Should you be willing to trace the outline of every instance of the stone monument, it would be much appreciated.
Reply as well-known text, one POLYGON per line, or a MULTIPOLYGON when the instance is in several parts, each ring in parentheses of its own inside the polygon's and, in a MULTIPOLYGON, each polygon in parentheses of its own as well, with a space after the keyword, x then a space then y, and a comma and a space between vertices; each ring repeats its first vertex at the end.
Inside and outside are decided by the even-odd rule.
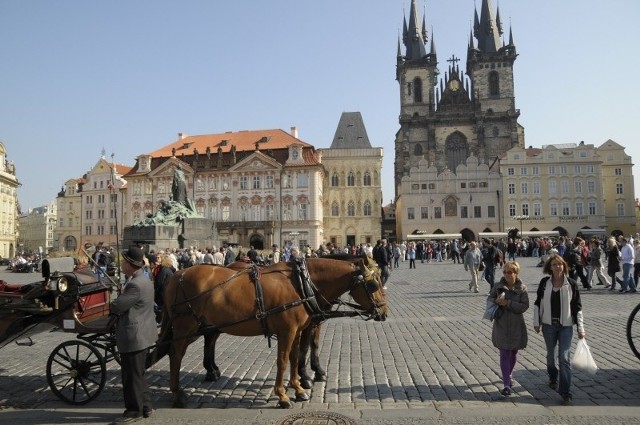
POLYGON ((194 203, 187 195, 187 186, 183 170, 178 165, 174 171, 171 200, 160 202, 160 208, 154 214, 148 214, 145 218, 131 226, 124 227, 123 244, 124 249, 132 245, 142 245, 148 250, 157 250, 169 248, 184 248, 190 246, 197 246, 201 247, 213 245, 213 220, 203 217, 197 213, 194 203))

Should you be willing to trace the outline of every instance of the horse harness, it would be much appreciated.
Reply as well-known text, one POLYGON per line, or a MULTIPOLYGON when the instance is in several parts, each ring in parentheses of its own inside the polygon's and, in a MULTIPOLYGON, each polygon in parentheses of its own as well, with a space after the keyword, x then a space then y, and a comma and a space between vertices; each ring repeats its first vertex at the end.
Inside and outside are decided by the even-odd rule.
MULTIPOLYGON (((215 287, 199 295, 201 296, 230 281, 242 273, 248 273, 255 290, 257 311, 256 315, 245 318, 237 321, 216 326, 203 323, 193 310, 190 300, 186 298, 183 276, 178 280, 178 285, 185 299, 181 304, 186 304, 188 310, 184 312, 176 312, 175 308, 178 303, 174 303, 172 314, 178 316, 193 315, 199 326, 198 335, 203 335, 220 332, 222 329, 256 319, 260 321, 263 333, 267 339, 269 347, 271 347, 271 338, 274 334, 269 329, 267 320, 268 316, 282 312, 302 304, 311 316, 313 323, 320 323, 329 318, 342 317, 352 317, 362 315, 357 311, 325 311, 318 303, 316 295, 319 291, 311 279, 304 257, 295 258, 293 270, 297 286, 296 290, 301 297, 300 299, 266 310, 264 300, 264 294, 260 278, 261 270, 256 264, 252 264, 247 270, 238 272, 215 287)), ((359 305, 343 302, 339 302, 352 308, 359 309, 359 305)))

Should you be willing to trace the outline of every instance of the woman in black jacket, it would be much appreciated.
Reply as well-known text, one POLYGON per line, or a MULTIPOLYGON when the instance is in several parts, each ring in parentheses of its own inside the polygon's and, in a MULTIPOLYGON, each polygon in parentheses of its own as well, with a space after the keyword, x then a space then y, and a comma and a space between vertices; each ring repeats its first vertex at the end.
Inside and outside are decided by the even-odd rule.
POLYGON ((616 278, 616 273, 621 271, 620 255, 620 251, 614 237, 610 237, 607 242, 607 273, 611 279, 611 286, 608 290, 613 291, 617 283, 621 282, 616 278))

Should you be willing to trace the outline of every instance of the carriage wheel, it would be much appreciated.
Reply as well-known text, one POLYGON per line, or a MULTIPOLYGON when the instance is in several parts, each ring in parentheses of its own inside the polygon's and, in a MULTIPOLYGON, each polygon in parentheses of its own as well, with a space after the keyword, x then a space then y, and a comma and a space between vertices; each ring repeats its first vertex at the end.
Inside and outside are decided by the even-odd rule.
POLYGON ((48 359, 46 368, 47 380, 52 391, 58 398, 70 404, 81 405, 89 402, 97 397, 103 389, 106 381, 106 365, 103 357, 97 348, 82 340, 71 340, 62 343, 53 350, 48 359))
POLYGON ((628 320, 627 325, 627 338, 631 349, 636 356, 640 359, 640 316, 638 313, 640 310, 640 304, 638 304, 631 313, 628 320), (636 347, 636 343, 638 344, 636 347))

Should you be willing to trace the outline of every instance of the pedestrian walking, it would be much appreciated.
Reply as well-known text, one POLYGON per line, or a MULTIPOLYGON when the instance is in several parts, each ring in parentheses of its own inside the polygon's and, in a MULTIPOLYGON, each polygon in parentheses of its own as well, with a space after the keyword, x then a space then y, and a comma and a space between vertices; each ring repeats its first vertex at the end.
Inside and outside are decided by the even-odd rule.
POLYGON ((520 267, 516 261, 508 261, 503 267, 503 277, 495 284, 488 297, 488 302, 493 302, 499 305, 501 310, 501 315, 493 320, 492 341, 494 347, 498 348, 500 353, 500 365, 503 383, 502 395, 506 397, 511 396, 513 384, 513 371, 517 362, 519 350, 526 348, 528 340, 527 330, 524 319, 523 314, 529 307, 529 299, 527 289, 519 277, 520 267))
POLYGON ((622 287, 622 281, 616 277, 616 273, 621 271, 620 252, 619 248, 616 241, 614 237, 610 237, 607 241, 607 273, 611 280, 611 286, 608 290, 614 291, 617 283, 619 283, 622 287))
POLYGON ((600 246, 600 242, 596 239, 592 239, 590 242, 591 247, 590 254, 590 262, 587 280, 588 284, 587 290, 591 290, 592 286, 592 281, 594 273, 595 273, 598 279, 598 285, 605 285, 605 289, 606 288, 612 287, 608 279, 603 272, 603 264, 602 262, 603 252, 600 246))
POLYGON ((566 405, 571 404, 572 400, 571 387, 571 343, 573 335, 573 325, 577 325, 578 338, 583 339, 585 335, 581 302, 576 280, 568 277, 568 264, 559 256, 550 256, 543 267, 543 273, 549 275, 541 280, 538 288, 534 305, 534 329, 536 333, 542 332, 546 347, 546 361, 550 387, 556 389, 562 397, 562 403, 566 405), (557 366, 555 356, 556 346, 558 347, 557 366))
POLYGON ((478 286, 478 278, 482 261, 482 253, 477 246, 476 242, 473 241, 469 243, 469 248, 466 250, 464 258, 464 266, 465 270, 469 272, 471 276, 471 280, 469 284, 469 291, 473 291, 475 293, 479 293, 478 286))
POLYGON ((407 246, 407 255, 409 262, 409 266, 410 270, 411 268, 415 269, 416 267, 415 258, 416 260, 416 248, 414 242, 410 242, 407 246))
POLYGON ((150 415, 152 411, 151 399, 149 389, 144 377, 147 351, 157 340, 157 328, 154 312, 154 284, 143 274, 144 260, 143 251, 137 247, 132 247, 121 255, 125 261, 121 263, 122 271, 127 279, 123 285, 121 294, 110 304, 110 312, 118 316, 118 321, 116 327, 116 344, 120 357, 122 383, 125 408, 123 415, 116 419, 115 423, 129 423, 150 415))
POLYGON ((622 280, 622 287, 619 292, 637 292, 635 283, 633 277, 633 271, 635 259, 635 249, 633 248, 631 239, 623 236, 622 240, 623 244, 621 251, 621 259, 623 275, 622 280))

